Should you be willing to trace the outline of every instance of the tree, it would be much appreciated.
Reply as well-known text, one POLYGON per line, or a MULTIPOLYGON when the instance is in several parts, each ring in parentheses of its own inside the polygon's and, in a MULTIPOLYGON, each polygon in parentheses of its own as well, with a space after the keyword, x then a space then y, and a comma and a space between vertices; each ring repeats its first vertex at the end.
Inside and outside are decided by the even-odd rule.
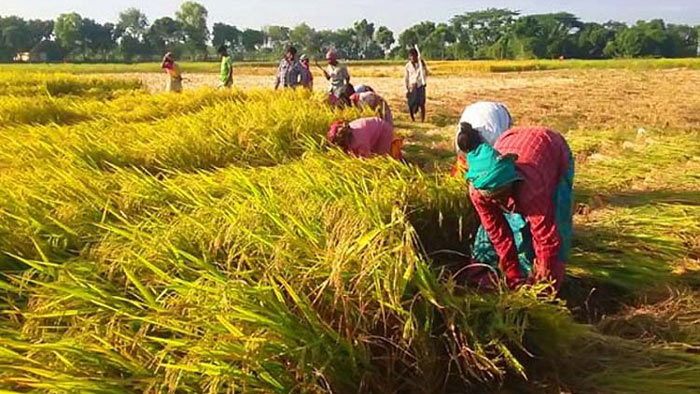
POLYGON ((207 43, 210 37, 210 33, 207 24, 208 12, 206 8, 200 4, 192 1, 187 1, 181 5, 180 9, 176 14, 176 18, 182 25, 186 38, 186 45, 191 57, 196 58, 199 56, 206 58, 207 48, 207 43))
POLYGON ((413 26, 402 32, 399 38, 399 43, 400 49, 398 53, 400 57, 407 57, 408 50, 416 45, 424 47, 424 43, 429 36, 435 31, 436 27, 434 23, 426 21, 413 26))
POLYGON ((145 35, 145 39, 149 46, 151 51, 159 55, 169 51, 171 52, 175 51, 175 47, 183 41, 184 37, 183 28, 179 22, 169 17, 164 17, 155 20, 145 35))
POLYGON ((471 12, 456 16, 450 20, 456 40, 456 44, 453 50, 454 57, 481 57, 506 36, 510 35, 515 19, 520 13, 507 9, 490 8, 483 11, 471 12))
POLYGON ((251 29, 247 29, 242 32, 241 37, 241 42, 246 52, 252 52, 264 44, 264 33, 261 31, 251 29))
POLYGON ((665 24, 662 20, 657 19, 648 22, 640 21, 633 26, 619 32, 614 41, 605 49, 609 55, 627 57, 656 56, 674 56, 674 40, 667 30, 665 24))
POLYGON ((233 49, 237 47, 240 43, 241 37, 241 32, 237 27, 222 23, 215 23, 213 27, 212 33, 213 37, 213 45, 216 47, 223 45, 226 45, 233 49))
POLYGON ((53 33, 54 26, 54 22, 50 20, 28 20, 27 25, 28 33, 30 37, 30 43, 32 47, 36 46, 43 41, 50 39, 53 33))
POLYGON ((321 55, 323 44, 321 40, 321 36, 311 27, 303 22, 290 31, 289 37, 292 43, 298 46, 306 53, 314 56, 321 55))
POLYGON ((83 19, 78 13, 68 13, 59 15, 54 24, 54 34, 58 43, 64 51, 67 56, 71 56, 75 52, 83 46, 83 31, 82 29, 83 19))
POLYGON ((446 52, 448 44, 454 43, 456 41, 456 37, 451 27, 446 24, 442 23, 437 25, 435 29, 428 36, 423 42, 423 55, 427 57, 445 59, 446 57, 446 52))
POLYGON ((577 45, 578 43, 578 56, 584 58, 589 58, 594 59, 606 57, 605 49, 609 42, 613 41, 616 36, 616 31, 603 25, 596 23, 586 23, 578 35, 577 45))
POLYGON ((394 34, 390 29, 384 26, 380 26, 375 33, 374 40, 383 50, 386 56, 395 42, 394 34))
POLYGON ((147 31, 148 23, 146 15, 136 8, 128 8, 128 9, 120 13, 118 25, 123 35, 127 35, 138 40, 142 40, 147 31))
POLYGON ((87 56, 89 52, 94 55, 98 55, 104 60, 106 59, 107 53, 116 47, 116 43, 113 39, 113 35, 114 25, 108 23, 104 25, 98 23, 91 19, 85 19, 82 20, 81 28, 81 32, 83 48, 82 47, 83 56, 87 56))
POLYGON ((21 18, 13 16, 5 18, 0 18, 0 58, 5 61, 11 60, 17 52, 25 51, 30 44, 30 38, 26 22, 21 18))
POLYGON ((373 41, 374 36, 375 28, 373 23, 370 23, 365 19, 354 23, 353 29, 352 29, 355 34, 356 43, 355 47, 357 50, 357 57, 364 59, 368 58, 368 52, 373 41))
POLYGON ((693 57, 698 55, 698 29, 690 26, 669 24, 667 30, 671 38, 672 46, 672 56, 677 57, 693 57))
POLYGON ((289 43, 290 41, 290 30, 288 27, 280 26, 272 25, 274 26, 268 26, 264 29, 265 39, 265 45, 272 48, 273 52, 280 54, 289 43))
POLYGON ((340 29, 331 32, 328 36, 328 41, 325 49, 335 48, 339 56, 350 59, 359 57, 358 41, 356 39, 354 29, 340 29))
POLYGON ((129 8, 119 14, 119 21, 115 29, 115 33, 119 38, 119 51, 126 62, 129 62, 139 55, 145 55, 148 49, 145 44, 145 36, 148 30, 148 21, 146 15, 136 8, 129 8))

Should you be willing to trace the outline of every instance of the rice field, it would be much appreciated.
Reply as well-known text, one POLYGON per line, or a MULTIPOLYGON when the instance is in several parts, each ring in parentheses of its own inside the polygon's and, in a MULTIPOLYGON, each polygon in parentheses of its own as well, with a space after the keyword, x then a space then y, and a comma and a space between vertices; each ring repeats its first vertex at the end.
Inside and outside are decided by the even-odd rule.
POLYGON ((410 124, 402 107, 401 79, 392 64, 358 64, 352 70, 356 83, 368 83, 387 97, 397 115, 397 131, 406 138, 406 164, 387 159, 356 160, 326 146, 325 130, 336 118, 355 119, 362 113, 328 109, 322 93, 269 91, 265 65, 237 70, 235 91, 214 90, 216 76, 192 67, 184 95, 158 94, 164 76, 131 66, 0 67, 0 389, 15 392, 139 392, 382 393, 521 392, 684 393, 700 391, 700 116, 699 70, 680 62, 667 71, 654 60, 605 71, 603 63, 573 69, 515 73, 450 73, 463 64, 439 63, 429 85, 429 124, 410 124), (546 124, 566 134, 578 163, 575 249, 561 301, 542 295, 539 288, 483 293, 467 287, 458 273, 477 222, 463 183, 449 177, 454 124, 463 106, 480 98, 508 103, 518 124, 546 124))

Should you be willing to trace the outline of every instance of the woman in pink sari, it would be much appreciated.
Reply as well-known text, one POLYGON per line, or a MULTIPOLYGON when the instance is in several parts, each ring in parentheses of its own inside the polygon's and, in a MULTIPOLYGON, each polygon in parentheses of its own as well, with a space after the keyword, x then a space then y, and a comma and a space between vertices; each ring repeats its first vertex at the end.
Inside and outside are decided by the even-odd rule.
POLYGON ((401 160, 401 150, 402 140, 394 137, 393 126, 389 123, 379 118, 374 117, 372 118, 362 118, 349 123, 337 121, 331 127, 327 135, 328 141, 332 144, 340 147, 349 154, 362 158, 370 158, 379 155, 388 155, 398 160, 401 160))

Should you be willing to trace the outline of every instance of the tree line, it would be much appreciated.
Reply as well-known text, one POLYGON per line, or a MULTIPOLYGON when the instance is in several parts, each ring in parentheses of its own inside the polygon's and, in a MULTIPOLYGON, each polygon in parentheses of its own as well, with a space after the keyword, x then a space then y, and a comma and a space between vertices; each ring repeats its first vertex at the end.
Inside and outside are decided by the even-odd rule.
POLYGON ((405 58, 409 48, 419 45, 425 57, 433 59, 499 59, 572 58, 598 59, 620 57, 693 57, 698 55, 698 39, 700 27, 666 23, 662 20, 640 21, 633 25, 612 21, 605 23, 582 22, 577 16, 566 12, 532 15, 524 15, 509 9, 490 9, 456 15, 447 22, 437 23, 426 21, 410 27, 397 36, 387 26, 378 26, 364 19, 347 28, 332 30, 317 30, 305 23, 292 28, 283 26, 270 26, 260 29, 241 29, 225 23, 216 23, 209 30, 207 9, 199 3, 188 1, 171 17, 162 17, 150 22, 144 13, 133 7, 120 13, 117 23, 100 23, 75 13, 62 14, 52 21, 24 19, 16 16, 0 17, 0 61, 10 61, 20 52, 43 53, 42 61, 116 61, 152 61, 168 51, 174 52, 178 57, 193 60, 205 60, 214 56, 214 48, 224 44, 228 46, 233 57, 238 60, 272 60, 280 57, 287 45, 294 44, 300 51, 316 57, 332 46, 348 59, 384 59, 405 58))

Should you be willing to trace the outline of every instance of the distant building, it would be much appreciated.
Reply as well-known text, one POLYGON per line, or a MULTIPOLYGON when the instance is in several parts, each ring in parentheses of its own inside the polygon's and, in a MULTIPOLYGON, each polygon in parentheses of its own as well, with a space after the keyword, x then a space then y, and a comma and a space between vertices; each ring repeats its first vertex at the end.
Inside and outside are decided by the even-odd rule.
POLYGON ((33 62, 55 62, 63 60, 63 55, 61 49, 54 41, 45 40, 37 44, 30 52, 20 52, 15 55, 13 59, 14 62, 28 63, 33 62))
POLYGON ((16 62, 29 62, 31 57, 31 56, 30 52, 19 52, 21 53, 17 53, 13 58, 13 61, 16 62))

